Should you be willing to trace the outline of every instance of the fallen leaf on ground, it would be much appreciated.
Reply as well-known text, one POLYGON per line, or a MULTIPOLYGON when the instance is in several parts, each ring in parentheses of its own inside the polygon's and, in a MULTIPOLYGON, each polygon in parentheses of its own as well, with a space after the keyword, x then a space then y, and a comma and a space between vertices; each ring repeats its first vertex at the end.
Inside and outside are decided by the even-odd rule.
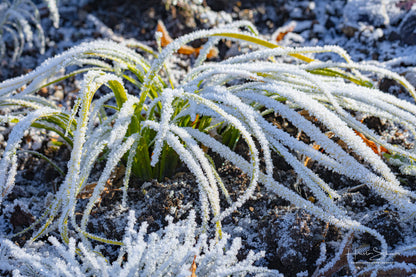
POLYGON ((273 37, 275 37, 275 42, 278 42, 284 39, 285 36, 289 33, 293 32, 296 26, 296 23, 292 21, 292 22, 287 25, 280 27, 274 32, 273 37))
POLYGON ((196 273, 195 273, 197 268, 196 261, 195 263, 196 256, 195 254, 190 270, 191 272, 191 276, 189 277, 197 277, 196 273))
MULTIPOLYGON (((165 47, 170 44, 173 40, 171 36, 169 34, 165 26, 161 20, 159 20, 157 26, 156 31, 161 33, 162 34, 161 41, 161 47, 165 47)), ((203 47, 194 48, 194 47, 187 45, 182 45, 178 51, 179 54, 189 55, 193 55, 198 56, 203 47)), ((218 51, 216 48, 212 48, 207 55, 207 59, 213 58, 218 56, 218 51)))
POLYGON ((378 145, 374 142, 373 141, 368 139, 362 134, 357 131, 354 132, 367 144, 365 145, 369 146, 376 154, 380 155, 383 153, 388 152, 386 153, 390 152, 384 147, 380 145, 378 145))

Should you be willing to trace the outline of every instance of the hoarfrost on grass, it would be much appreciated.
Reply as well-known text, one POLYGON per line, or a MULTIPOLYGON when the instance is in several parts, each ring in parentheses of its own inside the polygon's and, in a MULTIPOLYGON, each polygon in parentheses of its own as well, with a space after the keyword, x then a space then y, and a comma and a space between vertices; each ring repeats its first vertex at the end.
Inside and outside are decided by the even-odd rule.
POLYGON ((119 256, 113 263, 108 262, 104 257, 88 250, 82 242, 78 243, 71 237, 67 245, 61 244, 53 235, 48 239, 53 246, 47 246, 43 243, 37 243, 27 248, 20 248, 7 239, 1 239, 0 256, 0 264, 3 270, 13 270, 13 276, 151 276, 189 276, 192 263, 194 256, 197 266, 195 274, 199 276, 245 276, 250 273, 260 276, 281 276, 277 271, 255 266, 255 262, 264 256, 264 252, 254 253, 250 252, 245 259, 238 260, 236 256, 241 246, 241 240, 235 237, 231 242, 229 235, 225 234, 219 241, 209 240, 206 234, 201 233, 195 222, 195 213, 191 212, 188 219, 173 224, 173 218, 167 218, 168 224, 165 228, 157 233, 147 233, 147 223, 143 222, 137 232, 134 227, 136 222, 134 211, 129 211, 128 222, 125 235, 123 239, 124 245, 120 251, 119 256), (127 256, 127 261, 123 258, 127 256))
MULTIPOLYGON (((382 251, 379 261, 383 262, 388 254, 387 242, 381 234, 347 215, 345 208, 334 201, 341 194, 303 163, 302 156, 310 157, 328 169, 348 177, 370 188, 406 217, 416 215, 415 193, 401 186, 399 180, 386 164, 355 132, 360 133, 397 155, 410 163, 416 158, 414 152, 391 145, 368 128, 350 113, 348 109, 362 112, 370 105, 369 114, 390 119, 394 115, 395 120, 415 130, 416 106, 367 86, 374 86, 365 75, 367 71, 392 78, 400 83, 414 96, 414 88, 402 77, 387 70, 354 62, 343 49, 333 46, 278 49, 276 44, 260 39, 255 32, 242 32, 239 27, 253 27, 245 23, 239 23, 217 29, 198 31, 179 38, 165 48, 152 63, 123 44, 106 41, 84 43, 48 60, 27 75, 4 81, 0 85, 0 105, 12 113, 10 117, 2 117, 2 122, 19 121, 14 127, 1 161, 0 178, 2 199, 10 193, 17 170, 16 152, 25 131, 35 123, 46 121, 42 127, 59 131, 72 147, 68 171, 52 203, 36 223, 43 224, 33 235, 32 241, 57 228, 64 243, 68 245, 68 253, 56 258, 55 263, 62 265, 61 272, 71 272, 68 263, 84 272, 123 274, 135 269, 142 270, 144 275, 172 270, 172 274, 188 274, 193 252, 197 254, 197 275, 228 275, 242 271, 263 271, 252 265, 261 255, 249 253, 247 260, 238 262, 236 256, 242 242, 235 239, 228 251, 223 252, 228 237, 221 233, 221 222, 251 198, 258 184, 262 185, 270 192, 305 210, 320 219, 352 232, 369 234, 377 240, 382 251), (197 180, 203 231, 208 233, 214 223, 216 240, 208 242, 204 233, 197 242, 187 232, 185 241, 181 241, 181 233, 185 223, 169 224, 163 236, 152 232, 145 243, 145 224, 137 234, 132 228, 134 219, 132 215, 124 240, 120 241, 87 232, 88 219, 113 171, 119 163, 127 163, 126 176, 123 182, 123 207, 127 201, 128 177, 138 154, 142 138, 147 139, 145 157, 138 161, 144 167, 152 168, 163 161, 164 145, 169 146, 197 180), (253 51, 221 62, 204 63, 204 58, 197 59, 197 66, 174 88, 167 88, 159 74, 171 56, 184 44, 200 38, 208 38, 208 48, 223 38, 255 45, 253 51), (71 111, 58 110, 54 104, 29 97, 49 82, 54 83, 73 74, 83 76, 79 97, 71 111), (220 191, 228 195, 202 144, 243 170, 251 180, 247 188, 229 203, 221 203, 220 191), (273 176, 275 166, 271 157, 273 153, 282 156, 296 173, 301 185, 309 189, 318 201, 313 203, 285 184, 278 183, 273 176), (206 132, 221 125, 231 126, 244 140, 248 148, 249 158, 245 158, 206 132), (323 151, 314 148, 267 121, 264 116, 264 110, 287 119, 300 131, 305 132, 323 151), (103 170, 98 176, 79 225, 76 219, 78 196, 90 181, 91 173, 101 154, 105 157, 103 170), (90 240, 121 246, 119 261, 108 266, 103 258, 94 253, 90 240), (319 62, 305 55, 329 52, 338 53, 346 62, 319 62), (343 148, 332 140, 311 120, 298 113, 305 110, 320 124, 344 141, 348 149, 343 148), (212 118, 207 127, 200 129, 184 122, 187 115, 195 122, 201 117, 212 118), (56 78, 55 73, 76 64, 80 68, 56 78), (112 92, 98 99, 93 97, 105 85, 112 92), (139 92, 136 96, 124 86, 125 81, 132 83, 139 92), (280 56, 289 57, 297 63, 288 64, 274 59, 280 56), (121 262, 124 253, 128 253, 129 259, 123 266, 121 262), (106 105, 109 100, 116 100, 117 106, 106 105), (74 258, 74 252, 79 252, 82 262, 74 258), (165 245, 173 245, 173 250, 182 252, 170 252, 165 245), (353 151, 364 163, 349 154, 353 151), (265 170, 261 170, 261 158, 265 163, 265 170), (106 109, 111 109, 112 113, 102 115, 106 109), (177 259, 170 263, 168 257, 177 259), (74 238, 82 240, 77 244, 74 238)), ((6 248, 15 253, 26 254, 5 240, 6 248)), ((62 254, 66 249, 55 239, 49 239, 62 254)), ((38 269, 43 265, 35 258, 31 267, 38 269)), ((321 249, 320 261, 324 259, 326 249, 321 249)), ((415 173, 413 168, 404 172, 415 173)), ((57 269, 46 267, 50 271, 57 269)))

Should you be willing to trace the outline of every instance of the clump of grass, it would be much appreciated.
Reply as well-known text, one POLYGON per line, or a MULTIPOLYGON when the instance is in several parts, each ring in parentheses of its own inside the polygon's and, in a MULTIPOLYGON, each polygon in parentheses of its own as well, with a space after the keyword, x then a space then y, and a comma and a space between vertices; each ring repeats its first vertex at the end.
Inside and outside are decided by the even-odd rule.
MULTIPOLYGON (((45 48, 45 38, 43 29, 41 25, 39 12, 37 6, 30 0, 5 0, 0 3, 0 57, 3 58, 6 53, 6 41, 11 40, 14 46, 13 50, 12 62, 15 62, 21 55, 26 44, 30 47, 36 46, 43 55, 45 48)), ((58 28, 59 24, 59 17, 56 0, 44 0, 49 9, 51 18, 55 27, 58 28)))
POLYGON ((228 234, 219 241, 209 240, 206 234, 198 235, 198 228, 195 222, 195 213, 191 212, 189 218, 174 224, 172 218, 167 218, 168 224, 162 232, 147 234, 147 223, 143 222, 137 232, 135 228, 136 218, 132 210, 129 215, 129 220, 123 240, 125 245, 120 252, 117 259, 111 264, 102 256, 97 253, 93 253, 81 242, 77 244, 74 238, 70 239, 68 246, 62 244, 54 237, 49 238, 50 243, 54 246, 57 251, 52 253, 43 253, 33 246, 29 249, 22 249, 8 240, 0 240, 1 244, 0 261, 8 259, 9 263, 0 269, 12 271, 15 276, 136 276, 180 276, 184 277, 195 276, 245 276, 250 273, 259 276, 281 276, 277 271, 253 265, 254 262, 264 256, 264 252, 256 253, 250 252, 244 260, 237 259, 237 254, 242 244, 240 238, 235 238, 230 244, 228 234), (127 255, 128 260, 124 261, 127 255))
POLYGON ((349 217, 345 209, 335 203, 340 193, 303 163, 302 157, 308 157, 327 169, 352 179, 359 185, 366 185, 406 217, 415 215, 415 193, 403 187, 385 162, 360 136, 370 140, 387 151, 391 160, 409 161, 410 166, 416 157, 415 152, 390 144, 354 117, 350 111, 364 113, 402 125, 415 135, 416 105, 377 90, 365 72, 391 78, 402 84, 415 99, 415 90, 404 78, 390 71, 367 65, 353 62, 344 50, 336 46, 317 47, 282 48, 257 36, 255 29, 251 24, 238 22, 224 28, 200 31, 180 37, 170 44, 151 62, 130 48, 108 41, 99 41, 81 44, 49 60, 26 75, 0 83, 0 108, 7 112, 0 116, 1 122, 14 125, 0 163, 1 202, 12 190, 17 169, 16 153, 25 131, 32 127, 55 131, 72 149, 65 178, 47 211, 31 228, 43 223, 33 236, 33 240, 48 233, 55 222, 65 243, 69 242, 69 225, 85 243, 90 239, 122 246, 123 242, 89 233, 86 229, 90 215, 114 169, 121 163, 125 163, 126 169, 123 185, 123 205, 127 204, 127 190, 131 173, 143 179, 162 178, 173 172, 178 160, 196 177, 199 190, 201 216, 204 231, 214 226, 217 236, 221 237, 221 221, 245 203, 253 194, 255 188, 260 183, 271 193, 286 200, 325 221, 345 229, 369 233, 379 240, 381 261, 387 258, 387 244, 383 236, 349 217), (176 87, 167 85, 162 73, 171 56, 186 43, 202 38, 208 40, 200 52, 193 68, 176 87), (250 177, 250 185, 235 201, 231 201, 206 148, 237 166, 250 177), (70 111, 63 110, 48 100, 34 95, 38 90, 73 76, 81 76, 83 80, 77 101, 70 111), (302 185, 308 188, 316 201, 312 202, 272 177, 276 166, 271 158, 273 153, 281 155, 295 171, 302 185), (253 52, 216 62, 205 62, 206 55, 221 38, 253 45, 253 52), (104 169, 98 179, 80 222, 75 221, 77 196, 87 186, 92 172, 104 153, 104 169), (320 149, 307 144, 269 122, 266 117, 272 113, 281 116, 307 135, 320 149), (313 60, 310 54, 332 52, 339 55, 343 62, 313 60), (232 149, 238 138, 248 146, 249 158, 245 158, 232 149), (319 126, 323 126, 348 146, 343 148, 323 132, 319 126), (71 70, 74 64, 79 66, 62 77, 53 77, 61 69, 71 70), (209 133, 215 130, 223 135, 223 140, 219 140, 209 133), (93 97, 103 87, 108 87, 103 97, 93 97), (292 57, 292 62, 281 62, 279 57, 292 57), (221 192, 229 202, 221 204, 221 192), (307 111, 310 117, 303 116, 299 111, 307 111), (265 168, 260 167, 260 159, 264 160, 265 168), (134 88, 128 91, 124 83, 134 88), (352 152, 363 161, 354 159, 352 152), (241 31, 245 27, 250 31, 241 31))

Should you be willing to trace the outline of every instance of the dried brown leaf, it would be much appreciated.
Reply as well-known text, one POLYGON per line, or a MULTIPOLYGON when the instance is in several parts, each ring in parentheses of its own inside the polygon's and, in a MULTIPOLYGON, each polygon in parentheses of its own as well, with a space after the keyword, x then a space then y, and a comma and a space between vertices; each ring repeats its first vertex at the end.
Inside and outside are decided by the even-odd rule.
MULTIPOLYGON (((172 37, 169 34, 165 26, 161 20, 159 20, 157 26, 156 31, 162 33, 161 42, 161 47, 165 47, 173 41, 172 37)), ((179 54, 189 55, 193 55, 198 56, 203 47, 194 48, 194 47, 187 45, 182 45, 178 51, 179 54)), ((218 55, 218 51, 216 48, 212 48, 207 55, 207 58, 212 58, 217 56, 218 55)))
POLYGON ((380 145, 378 145, 374 142, 373 141, 368 139, 362 134, 357 131, 354 132, 366 143, 367 147, 368 145, 376 154, 380 155, 385 152, 389 152, 386 148, 380 145))
POLYGON ((189 277, 197 277, 196 273, 197 267, 195 260, 196 260, 196 255, 195 255, 190 269, 191 273, 191 276, 189 277))
POLYGON ((291 23, 291 24, 284 26, 283 26, 279 28, 275 31, 276 37, 275 41, 278 42, 284 39, 285 36, 289 33, 293 32, 294 28, 295 30, 296 25, 295 23, 291 23))

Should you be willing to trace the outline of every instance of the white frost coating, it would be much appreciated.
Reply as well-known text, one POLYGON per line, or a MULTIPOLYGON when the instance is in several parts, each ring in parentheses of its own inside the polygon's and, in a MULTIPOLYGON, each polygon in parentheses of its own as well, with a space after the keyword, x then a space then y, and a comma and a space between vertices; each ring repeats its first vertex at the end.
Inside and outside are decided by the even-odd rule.
MULTIPOLYGON (((214 208, 219 206, 216 202, 219 200, 214 198, 212 192, 212 188, 209 183, 209 182, 195 157, 193 157, 192 153, 184 147, 181 143, 178 138, 169 131, 166 135, 166 141, 170 147, 172 147, 179 156, 180 158, 187 166, 197 179, 199 187, 200 193, 200 199, 203 213, 202 218, 204 225, 206 225, 209 219, 208 201, 214 201, 210 203, 214 208)), ((144 126, 147 126, 157 130, 159 127, 157 123, 151 121, 149 122, 145 122, 144 126)))
POLYGON ((1 240, 2 244, 1 242, 2 247, 8 248, 10 252, 9 256, 12 257, 18 258, 20 261, 20 263, 25 264, 25 263, 30 264, 33 269, 43 273, 45 277, 46 276, 51 276, 53 275, 51 271, 44 267, 42 263, 42 257, 38 256, 32 257, 34 256, 28 253, 24 250, 25 249, 20 248, 13 243, 12 241, 6 240, 1 240))
POLYGON ((337 198, 339 197, 338 193, 331 188, 321 179, 314 173, 310 169, 306 167, 297 159, 284 147, 272 139, 270 139, 276 151, 284 157, 286 161, 290 164, 299 175, 302 179, 305 184, 309 187, 319 202, 319 205, 333 214, 338 217, 343 217, 347 212, 342 210, 334 203, 332 198, 337 198), (325 193, 329 194, 328 197, 325 193))
POLYGON ((109 145, 107 146, 111 149, 114 143, 114 145, 120 144, 126 134, 129 125, 131 121, 132 116, 134 115, 134 106, 138 101, 139 100, 135 97, 130 95, 127 95, 127 101, 124 103, 119 112, 116 121, 110 134, 109 145))
POLYGON ((126 168, 125 175, 123 179, 123 185, 122 189, 123 193, 122 200, 122 207, 127 208, 127 193, 131 171, 133 163, 134 157, 136 153, 139 144, 140 136, 138 133, 132 135, 134 138, 134 142, 130 150, 129 151, 126 168))
MULTIPOLYGON (((3 1, 1 4, 1 10, 2 18, 0 22, 1 34, 9 33, 11 35, 14 45, 12 62, 16 61, 22 53, 26 41, 29 47, 32 47, 32 43, 35 42, 37 47, 40 49, 40 53, 44 54, 45 42, 44 32, 42 28, 40 15, 36 5, 28 0, 17 0, 13 1, 3 1), (32 29, 35 29, 36 35, 34 33, 32 29)), ((6 47, 3 37, 0 41, 0 53, 3 58, 6 51, 6 47)))
POLYGON ((383 175, 387 179, 393 183, 398 184, 397 180, 386 165, 381 160, 370 148, 366 146, 364 142, 355 134, 353 130, 348 127, 344 121, 340 120, 338 116, 327 109, 308 95, 305 94, 300 91, 287 88, 282 89, 272 84, 268 85, 262 85, 258 88, 270 91, 274 91, 280 95, 286 97, 301 106, 322 122, 353 149, 368 162, 372 165, 374 169, 383 175))
POLYGON ((361 179, 363 175, 367 175, 369 172, 362 168, 362 166, 350 156, 342 150, 342 148, 331 140, 325 135, 321 133, 319 129, 303 117, 298 113, 292 110, 285 105, 266 96, 262 95, 255 91, 241 91, 236 94, 241 97, 261 103, 266 107, 273 110, 287 119, 293 124, 304 132, 336 159, 334 160, 300 141, 297 140, 285 132, 268 123, 267 124, 261 121, 264 130, 275 138, 283 143, 287 146, 300 152, 318 161, 340 173, 348 176, 357 180, 361 179))
POLYGON ((74 134, 74 147, 71 155, 71 159, 68 165, 68 173, 63 184, 61 186, 60 192, 65 193, 66 195, 62 208, 63 212, 59 220, 59 223, 61 234, 65 235, 66 231, 66 219, 73 214, 76 202, 76 196, 80 188, 86 180, 80 178, 80 165, 82 161, 84 143, 87 139, 86 136, 89 118, 90 103, 95 92, 99 87, 110 80, 117 80, 118 78, 113 75, 104 74, 101 72, 88 72, 85 77, 80 94, 81 104, 80 116, 77 119, 77 128, 74 134))
MULTIPOLYGON (((90 138, 85 145, 85 150, 81 160, 81 164, 80 168, 84 169, 80 172, 80 180, 87 180, 96 161, 100 154, 104 152, 104 150, 107 145, 109 141, 107 136, 97 136, 97 138, 93 137, 90 138), (92 140, 90 139, 99 139, 99 141, 95 141, 92 145, 88 145, 86 144, 92 140)), ((87 184, 86 182, 85 182, 81 184, 77 190, 77 193, 81 191, 87 184)))
POLYGON ((344 49, 338 46, 334 45, 325 45, 327 46, 304 47, 296 47, 294 48, 290 47, 280 48, 276 48, 258 51, 253 52, 245 54, 230 58, 220 63, 230 64, 234 63, 238 64, 244 62, 252 60, 257 60, 266 59, 272 56, 286 56, 295 54, 318 53, 325 53, 329 52, 338 54, 341 57, 348 63, 352 63, 351 57, 348 54, 344 49))
MULTIPOLYGON (((326 152, 332 156, 336 161, 343 165, 340 169, 342 173, 355 179, 360 179, 362 175, 369 173, 366 171, 362 174, 360 174, 363 170, 358 162, 342 150, 340 146, 328 138, 325 134, 321 133, 319 129, 299 114, 280 102, 278 101, 272 100, 262 95, 249 91, 245 92, 243 91, 237 94, 241 96, 264 104, 268 108, 273 110, 290 121, 294 125, 298 127, 314 140, 317 144, 325 148, 326 152), (346 168, 353 168, 351 174, 344 172, 346 168), (353 175, 358 174, 356 177, 353 175)), ((293 139, 290 139, 290 135, 283 135, 284 132, 274 127, 268 130, 274 135, 275 139, 282 141, 286 145, 290 147, 292 146, 293 139)))
MULTIPOLYGON (((108 179, 108 177, 111 173, 111 171, 115 165, 120 160, 122 155, 130 148, 133 143, 137 138, 138 134, 134 134, 133 136, 129 137, 122 148, 120 146, 123 138, 127 130, 128 124, 130 123, 130 119, 133 113, 133 106, 137 99, 134 97, 129 95, 128 99, 123 105, 117 118, 115 123, 108 136, 108 140, 105 140, 102 134, 96 131, 89 139, 89 141, 95 142, 99 141, 98 145, 93 145, 85 152, 88 152, 84 160, 86 161, 86 169, 90 168, 98 155, 102 152, 104 147, 107 146, 111 150, 110 154, 109 154, 112 160, 112 164, 109 164, 103 172, 101 176, 108 176, 106 177, 100 177, 100 181, 103 178, 107 178, 104 182, 108 179), (97 134, 97 138, 93 138, 95 134, 97 134), (108 166, 111 169, 107 169, 108 166)), ((89 175, 80 175, 83 176, 81 179, 86 179, 89 175)), ((100 189, 97 184, 98 190, 100 189)))
MULTIPOLYGON (((270 176, 260 173, 259 181, 265 185, 267 189, 290 202, 296 206, 304 209, 326 222, 329 222, 339 227, 350 229, 355 231, 366 232, 374 236, 381 243, 381 247, 383 254, 380 260, 384 259, 387 252, 387 244, 383 236, 374 230, 364 226, 358 222, 350 219, 345 215, 339 214, 340 218, 337 217, 332 214, 332 210, 325 210, 317 206, 311 202, 303 198, 291 190, 277 182, 270 176)), ((224 158, 230 161, 244 171, 249 173, 251 165, 247 161, 224 145, 220 143, 208 135, 191 128, 186 128, 188 132, 199 141, 210 148, 224 158)))
POLYGON ((230 214, 236 209, 242 206, 252 195, 256 186, 258 178, 259 170, 259 160, 258 151, 252 138, 251 135, 244 126, 241 121, 229 114, 219 107, 213 102, 209 101, 209 100, 199 96, 185 92, 183 95, 184 98, 191 99, 204 105, 211 109, 223 117, 227 121, 240 131, 242 136, 246 141, 249 147, 250 153, 251 164, 252 164, 251 170, 247 171, 251 178, 249 188, 232 206, 228 208, 218 216, 213 219, 213 221, 220 221, 224 218, 230 214))
POLYGON ((317 62, 311 63, 300 67, 308 70, 322 68, 330 68, 332 67, 337 68, 341 68, 358 69, 361 71, 365 71, 377 73, 381 74, 382 76, 390 78, 397 81, 404 86, 416 101, 416 95, 415 88, 403 77, 391 71, 379 67, 366 64, 360 64, 354 63, 350 64, 330 62, 317 62))
POLYGON ((59 26, 59 22, 60 18, 57 6, 57 1, 55 0, 43 0, 46 2, 50 12, 50 17, 52 21, 55 28, 58 28, 59 26))
POLYGON ((189 148, 195 159, 199 162, 200 166, 204 171, 210 186, 208 190, 207 190, 209 198, 213 211, 214 216, 217 216, 220 212, 219 195, 217 187, 217 182, 209 162, 204 153, 193 138, 183 129, 175 126, 171 126, 168 128, 177 135, 184 141, 187 148, 189 148))
POLYGON ((327 243, 323 242, 320 245, 320 254, 318 258, 315 262, 315 264, 318 268, 326 259, 326 252, 327 254, 326 244, 327 243))
POLYGON ((239 120, 245 121, 246 125, 250 127, 254 136, 258 139, 262 149, 266 165, 266 171, 268 175, 272 175, 273 171, 273 167, 270 150, 269 143, 266 138, 263 131, 260 127, 257 122, 259 118, 258 116, 258 112, 254 110, 251 106, 244 103, 236 96, 228 92, 229 91, 222 87, 214 87, 209 90, 205 90, 200 93, 207 99, 218 101, 222 101, 225 105, 229 106, 233 109, 237 109, 243 117, 239 120))
POLYGON ((228 79, 235 79, 240 78, 248 80, 252 80, 268 82, 266 79, 251 72, 245 69, 241 69, 241 67, 234 66, 221 65, 221 66, 213 68, 202 73, 197 76, 199 77, 194 78, 190 84, 197 84, 200 82, 211 82, 220 84, 224 82, 228 79), (217 80, 221 75, 225 75, 223 77, 224 81, 221 81, 221 79, 217 80), (214 77, 212 75, 220 75, 214 77))
POLYGON ((6 103, 10 102, 11 103, 19 103, 19 105, 23 106, 32 107, 32 104, 34 109, 36 109, 36 106, 41 107, 48 107, 56 109, 60 109, 59 108, 58 106, 42 97, 34 95, 27 95, 23 96, 19 94, 12 98, 6 98, 0 99, 6 103))
POLYGON ((86 140, 87 125, 89 120, 89 110, 91 101, 94 94, 98 88, 102 85, 95 82, 95 79, 102 75, 98 72, 89 72, 85 77, 79 95, 81 106, 80 115, 77 121, 77 128, 74 134, 74 146, 71 154, 71 158, 68 165, 68 173, 65 179, 63 186, 67 188, 68 197, 69 201, 74 201, 76 196, 76 190, 77 192, 76 184, 78 184, 79 173, 82 154, 83 150, 83 146, 86 140))
MULTIPOLYGON (((93 42, 83 43, 61 54, 47 60, 34 70, 25 75, 6 80, 0 83, 0 96, 10 93, 15 90, 30 82, 37 84, 40 82, 55 75, 59 68, 64 68, 70 65, 80 57, 96 57, 92 55, 88 53, 96 53, 102 50, 106 50, 109 58, 134 64, 142 64, 141 62, 142 58, 136 53, 130 49, 122 45, 109 41, 95 41, 93 42)), ((28 90, 29 87, 19 94, 25 94, 34 92, 35 88, 30 84, 31 89, 28 90)))
POLYGON ((105 185, 111 174, 113 170, 118 163, 126 152, 132 147, 137 136, 129 136, 125 142, 119 145, 113 145, 108 159, 105 167, 101 174, 101 175, 94 189, 87 206, 84 211, 83 217, 82 218, 81 229, 85 231, 85 230, 89 215, 96 202, 99 198, 103 190, 105 185))
POLYGON ((31 46, 32 48, 33 38, 33 33, 28 21, 21 13, 21 11, 17 12, 16 10, 10 9, 9 12, 9 16, 10 14, 11 18, 15 18, 18 22, 19 23, 23 33, 30 48, 31 46))
MULTIPOLYGON (((100 99, 93 101, 90 108, 90 120, 88 124, 87 131, 88 129, 87 136, 91 136, 94 129, 95 120, 96 120, 100 112, 100 110, 106 102, 113 98, 114 97, 113 93, 108 93, 100 98, 100 99)), ((104 122, 102 125, 106 125, 104 122)))
POLYGON ((230 243, 230 236, 226 234, 219 241, 209 240, 205 234, 201 234, 195 222, 195 212, 191 211, 188 219, 174 223, 172 218, 166 218, 168 224, 166 228, 160 232, 147 234, 147 222, 142 223, 138 231, 134 230, 135 216, 133 210, 128 215, 129 222, 123 240, 125 244, 117 260, 110 264, 99 254, 90 251, 81 243, 76 244, 74 239, 70 239, 68 246, 62 244, 56 239, 50 236, 49 240, 57 251, 42 251, 34 252, 38 249, 22 249, 8 240, 1 240, 1 253, 10 268, 18 268, 21 274, 28 275, 36 272, 37 276, 92 276, 173 276, 188 277, 190 273, 189 268, 194 257, 197 256, 196 263, 198 264, 196 272, 197 276, 223 276, 222 274, 242 276, 252 274, 271 276, 282 276, 276 271, 253 265, 256 261, 265 256, 263 252, 255 253, 251 252, 245 257, 237 260, 236 253, 241 249, 241 239, 236 238, 230 243), (81 254, 76 256, 76 249, 81 250, 81 254), (128 257, 121 264, 124 254, 128 257))
POLYGON ((4 105, 9 105, 9 107, 14 107, 18 108, 21 107, 25 107, 35 109, 39 109, 45 106, 38 104, 33 102, 35 101, 16 99, 16 98, 14 99, 7 99, 3 100, 4 105))
MULTIPOLYGON (((286 109, 286 113, 290 111, 286 106, 280 103, 271 101, 268 105, 269 108, 273 108, 285 117, 290 119, 293 124, 297 126, 314 139, 317 143, 323 147, 335 158, 345 165, 345 169, 350 169, 350 173, 344 173, 364 183, 369 182, 372 186, 379 194, 388 199, 400 207, 413 212, 415 209, 414 205, 409 203, 405 195, 415 197, 413 192, 408 191, 400 187, 397 180, 389 171, 380 171, 388 182, 383 181, 379 178, 375 176, 367 170, 346 153, 338 146, 327 138, 320 131, 308 131, 307 126, 312 127, 310 123, 304 125, 296 123, 295 118, 305 121, 299 114, 292 112, 290 114, 281 113, 286 109), (274 103, 273 107, 270 103, 274 103), (353 170, 350 168, 356 168, 353 170)), ((302 92, 296 91, 298 95, 293 94, 288 94, 292 91, 289 87, 275 91, 295 101, 308 110, 315 116, 327 125, 339 136, 348 143, 348 139, 344 136, 347 134, 348 127, 343 127, 342 122, 334 115, 330 116, 330 112, 323 116, 317 115, 324 113, 326 109, 318 103, 316 108, 311 104, 315 101, 304 95, 300 98, 299 94, 302 92), (343 131, 336 130, 341 127, 343 131), (333 123, 335 121, 339 124, 333 123)), ((350 135, 353 135, 352 139, 359 143, 350 142, 349 145, 358 153, 362 153, 361 151, 369 152, 368 156, 375 156, 373 151, 364 145, 362 141, 355 139, 355 134, 349 129, 350 135), (362 146, 358 148, 361 144, 362 146)), ((386 168, 386 165, 378 158, 369 160, 370 164, 376 162, 375 169, 378 166, 386 168)), ((257 89, 264 89, 268 91, 273 91, 273 89, 267 85, 258 85, 257 89)))
POLYGON ((196 60, 195 61, 195 66, 200 66, 207 58, 207 56, 212 48, 218 43, 220 39, 216 38, 210 38, 202 47, 201 51, 200 51, 196 60))
POLYGON ((20 144, 25 131, 28 130, 33 122, 43 117, 49 116, 58 113, 59 111, 48 108, 42 108, 28 114, 25 118, 21 119, 14 127, 9 136, 9 139, 6 147, 4 151, 3 156, 0 161, 0 190, 1 188, 0 203, 1 203, 4 197, 10 192, 14 185, 14 178, 17 172, 17 164, 16 151, 20 144))
POLYGON ((321 274, 325 274, 329 269, 333 268, 337 261, 339 261, 341 258, 342 253, 343 253, 345 248, 350 246, 347 244, 350 244, 353 237, 353 231, 350 231, 346 234, 345 234, 343 239, 340 245, 337 253, 336 253, 334 258, 323 267, 319 270, 320 275, 321 274))
MULTIPOLYGON (((172 102, 175 96, 180 96, 181 91, 177 91, 169 89, 165 89, 160 97, 160 102, 162 105, 162 111, 159 128, 156 135, 155 140, 155 145, 152 156, 151 161, 151 166, 155 166, 159 159, 159 157, 162 151, 164 140, 169 130, 169 122, 172 115, 174 111, 172 107, 172 102)), ((157 102, 155 100, 152 104, 157 102)))
POLYGON ((196 31, 192 33, 183 36, 177 39, 164 48, 158 57, 152 65, 146 77, 146 80, 143 86, 141 93, 147 92, 149 84, 153 81, 155 76, 156 72, 158 72, 169 57, 175 52, 183 45, 194 40, 201 38, 213 37, 214 36, 220 39, 225 38, 229 40, 233 40, 237 41, 240 40, 227 36, 229 34, 236 34, 234 35, 243 34, 255 38, 251 33, 244 32, 236 30, 236 28, 216 28, 218 29, 196 31))

